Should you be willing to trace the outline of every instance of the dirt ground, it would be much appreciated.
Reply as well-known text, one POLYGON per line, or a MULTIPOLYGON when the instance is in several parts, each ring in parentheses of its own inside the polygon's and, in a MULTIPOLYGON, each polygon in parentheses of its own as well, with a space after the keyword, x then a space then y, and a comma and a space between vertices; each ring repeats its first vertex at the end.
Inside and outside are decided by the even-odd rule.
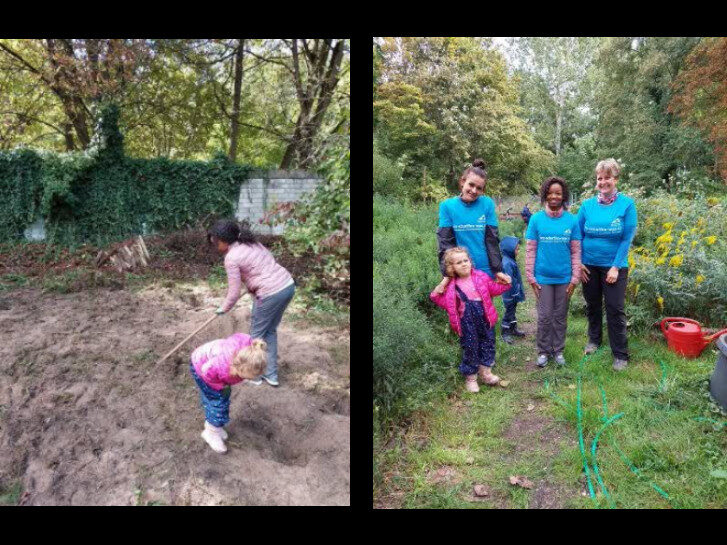
POLYGON ((200 437, 204 418, 197 389, 189 373, 189 354, 197 345, 249 328, 249 296, 242 297, 232 312, 217 319, 166 362, 156 366, 155 361, 206 320, 221 298, 213 297, 204 283, 191 283, 186 286, 161 287, 157 284, 137 291, 102 288, 66 294, 42 293, 38 288, 20 288, 0 294, 0 423, 0 488, 5 489, 20 481, 23 505, 349 505, 350 488, 350 361, 348 332, 335 328, 305 326, 305 320, 284 319, 278 332, 281 387, 242 385, 233 386, 227 455, 215 454, 200 437))

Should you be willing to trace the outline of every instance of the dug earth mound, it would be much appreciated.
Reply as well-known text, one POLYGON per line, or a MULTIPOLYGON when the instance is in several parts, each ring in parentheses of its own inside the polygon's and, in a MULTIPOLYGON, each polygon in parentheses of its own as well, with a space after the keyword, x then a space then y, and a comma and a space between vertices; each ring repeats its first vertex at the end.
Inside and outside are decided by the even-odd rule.
POLYGON ((23 505, 348 505, 350 501, 350 386, 349 333, 340 329, 306 325, 305 319, 290 320, 287 313, 278 331, 281 387, 242 385, 233 386, 227 455, 215 454, 200 437, 204 418, 195 385, 189 373, 189 353, 202 343, 240 331, 249 332, 249 296, 245 296, 228 315, 221 316, 160 365, 154 362, 205 321, 220 298, 213 297, 204 284, 146 288, 140 291, 97 289, 67 294, 45 294, 37 289, 17 289, 3 294, 0 309, 0 330, 4 331, 0 353, 0 489, 21 488, 23 505))

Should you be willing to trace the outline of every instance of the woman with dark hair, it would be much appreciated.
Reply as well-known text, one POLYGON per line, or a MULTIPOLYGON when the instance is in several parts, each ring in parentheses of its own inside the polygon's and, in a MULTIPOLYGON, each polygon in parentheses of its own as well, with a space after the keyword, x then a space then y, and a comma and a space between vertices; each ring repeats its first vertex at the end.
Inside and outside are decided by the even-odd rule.
POLYGON ((264 339, 268 347, 268 356, 266 372, 259 379, 249 381, 258 386, 263 379, 272 386, 279 386, 277 370, 277 328, 287 307, 295 293, 295 283, 289 272, 274 260, 273 256, 255 237, 248 227, 240 227, 236 221, 220 220, 208 232, 208 242, 215 244, 219 253, 225 255, 224 264, 228 279, 228 290, 226 299, 217 310, 217 314, 223 314, 229 311, 240 297, 243 282, 253 298, 251 317, 250 337, 264 339))
POLYGON ((434 293, 443 294, 450 280, 445 271, 444 254, 448 249, 460 246, 467 249, 471 257, 474 268, 484 272, 497 282, 503 284, 511 283, 511 278, 502 271, 502 257, 500 252, 497 216, 494 201, 488 196, 483 196, 487 178, 484 160, 476 159, 471 166, 464 171, 459 181, 460 195, 443 201, 439 207, 439 224, 437 232, 440 269, 443 275, 441 283, 435 287, 434 293))
POLYGON ((568 185, 562 178, 552 177, 544 180, 540 190, 540 198, 544 208, 532 216, 529 222, 526 237, 526 276, 534 292, 537 304, 538 322, 536 340, 538 355, 536 364, 540 367, 545 367, 549 357, 553 357, 558 365, 566 365, 564 355, 568 301, 579 281, 580 273, 581 234, 576 216, 566 210, 569 197, 568 185))
POLYGON ((585 348, 585 354, 593 353, 602 341, 603 299, 605 303, 609 342, 613 357, 613 370, 624 370, 629 360, 625 308, 625 296, 628 272, 628 252, 637 227, 637 211, 633 199, 618 192, 616 188, 621 168, 614 158, 598 162, 595 170, 597 195, 584 201, 578 211, 578 220, 583 236, 582 283, 588 321, 588 342, 585 348))

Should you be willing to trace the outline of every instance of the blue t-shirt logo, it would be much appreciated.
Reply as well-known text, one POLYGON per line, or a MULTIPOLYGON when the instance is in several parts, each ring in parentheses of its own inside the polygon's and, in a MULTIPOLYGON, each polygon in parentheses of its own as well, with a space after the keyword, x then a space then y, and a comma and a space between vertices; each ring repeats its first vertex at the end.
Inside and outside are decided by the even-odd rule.
POLYGON ((455 235, 457 245, 466 247, 474 263, 474 267, 492 276, 489 264, 489 260, 485 248, 484 233, 487 225, 497 227, 497 217, 494 202, 490 197, 482 196, 472 203, 465 203, 458 197, 453 197, 442 202, 439 208, 439 227, 452 227, 455 235))

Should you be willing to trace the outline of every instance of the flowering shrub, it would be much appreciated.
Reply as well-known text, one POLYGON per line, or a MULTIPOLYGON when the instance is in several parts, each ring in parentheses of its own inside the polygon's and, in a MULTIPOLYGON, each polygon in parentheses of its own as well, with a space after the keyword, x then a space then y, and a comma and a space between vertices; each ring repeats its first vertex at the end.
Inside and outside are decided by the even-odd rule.
POLYGON ((707 198, 679 199, 664 194, 650 198, 638 200, 639 226, 629 257, 630 279, 627 291, 628 314, 632 327, 643 328, 666 316, 681 316, 693 318, 713 327, 727 327, 727 271, 725 256, 727 248, 727 223, 725 219, 726 199, 707 198))

